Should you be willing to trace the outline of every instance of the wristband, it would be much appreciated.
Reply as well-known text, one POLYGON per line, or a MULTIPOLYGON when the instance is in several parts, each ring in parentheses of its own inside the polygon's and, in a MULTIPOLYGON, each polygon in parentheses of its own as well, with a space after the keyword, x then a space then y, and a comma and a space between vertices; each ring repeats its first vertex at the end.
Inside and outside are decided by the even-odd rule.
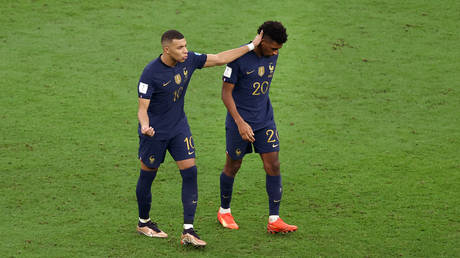
POLYGON ((249 49, 249 51, 255 50, 254 49, 255 47, 253 43, 252 42, 246 45, 249 49))

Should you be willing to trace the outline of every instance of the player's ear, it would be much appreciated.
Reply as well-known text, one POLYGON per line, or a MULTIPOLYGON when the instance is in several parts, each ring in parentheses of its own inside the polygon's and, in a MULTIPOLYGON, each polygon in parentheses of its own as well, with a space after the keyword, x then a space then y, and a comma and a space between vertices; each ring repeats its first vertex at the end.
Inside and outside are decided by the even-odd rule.
POLYGON ((259 44, 260 48, 261 47, 264 45, 265 41, 265 40, 266 39, 262 38, 259 44))

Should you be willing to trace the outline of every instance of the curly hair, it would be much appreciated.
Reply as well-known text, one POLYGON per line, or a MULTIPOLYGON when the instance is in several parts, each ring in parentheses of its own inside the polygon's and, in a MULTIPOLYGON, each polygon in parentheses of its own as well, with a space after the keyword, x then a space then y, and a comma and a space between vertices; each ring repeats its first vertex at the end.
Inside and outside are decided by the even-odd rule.
POLYGON ((257 32, 260 33, 262 29, 265 37, 266 34, 268 36, 279 44, 284 44, 287 40, 287 36, 286 29, 282 24, 281 22, 273 21, 266 21, 258 28, 257 32))

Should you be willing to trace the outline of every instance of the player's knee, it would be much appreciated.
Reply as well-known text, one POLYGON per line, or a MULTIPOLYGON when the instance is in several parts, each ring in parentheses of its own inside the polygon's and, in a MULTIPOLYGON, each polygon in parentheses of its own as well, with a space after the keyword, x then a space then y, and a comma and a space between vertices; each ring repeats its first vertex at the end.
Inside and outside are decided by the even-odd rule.
POLYGON ((242 162, 242 160, 235 160, 237 161, 233 161, 227 162, 227 163, 225 167, 224 171, 227 176, 235 177, 241 166, 242 162))
POLYGON ((178 161, 176 163, 177 165, 180 170, 186 170, 197 165, 195 163, 195 158, 191 158, 189 159, 178 161))
POLYGON ((233 162, 232 165, 232 169, 234 172, 236 174, 240 168, 242 163, 241 161, 235 161, 237 162, 233 162))
POLYGON ((157 168, 152 168, 148 167, 141 161, 140 160, 141 165, 141 169, 145 171, 151 172, 155 172, 159 169, 157 168))
POLYGON ((274 160, 276 161, 264 162, 264 169, 265 169, 267 173, 272 174, 279 174, 280 172, 280 164, 279 160, 274 160))

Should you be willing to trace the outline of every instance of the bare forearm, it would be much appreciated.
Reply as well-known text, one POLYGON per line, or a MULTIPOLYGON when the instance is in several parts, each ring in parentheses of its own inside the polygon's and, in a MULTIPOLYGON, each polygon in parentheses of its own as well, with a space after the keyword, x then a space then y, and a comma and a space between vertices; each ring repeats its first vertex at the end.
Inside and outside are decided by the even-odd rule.
POLYGON ((226 64, 231 62, 237 58, 245 54, 250 51, 250 48, 246 45, 237 48, 221 52, 217 54, 216 55, 219 61, 218 61, 217 65, 221 65, 226 64))
POLYGON ((224 83, 222 94, 222 99, 228 111, 234 120, 238 128, 238 130, 243 140, 249 141, 250 142, 254 142, 255 140, 253 131, 250 125, 246 122, 244 120, 241 116, 238 111, 232 95, 232 93, 234 86, 233 84, 228 84, 224 83))
POLYGON ((263 31, 260 35, 259 33, 250 44, 244 45, 238 48, 233 49, 221 52, 217 54, 209 54, 208 53, 206 62, 204 66, 205 67, 219 66, 222 65, 229 63, 233 61, 239 57, 251 51, 257 46, 260 44, 263 35, 263 31))
POLYGON ((154 129, 149 125, 149 119, 147 111, 150 103, 150 99, 145 99, 139 98, 138 118, 139 122, 141 126, 141 133, 148 136, 152 137, 155 133, 154 129))
POLYGON ((225 106, 237 125, 244 121, 240 114, 239 113, 236 107, 236 105, 233 98, 231 94, 230 95, 226 94, 223 94, 222 99, 225 106))
POLYGON ((141 126, 141 128, 149 127, 149 118, 146 110, 138 110, 138 119, 141 126))

